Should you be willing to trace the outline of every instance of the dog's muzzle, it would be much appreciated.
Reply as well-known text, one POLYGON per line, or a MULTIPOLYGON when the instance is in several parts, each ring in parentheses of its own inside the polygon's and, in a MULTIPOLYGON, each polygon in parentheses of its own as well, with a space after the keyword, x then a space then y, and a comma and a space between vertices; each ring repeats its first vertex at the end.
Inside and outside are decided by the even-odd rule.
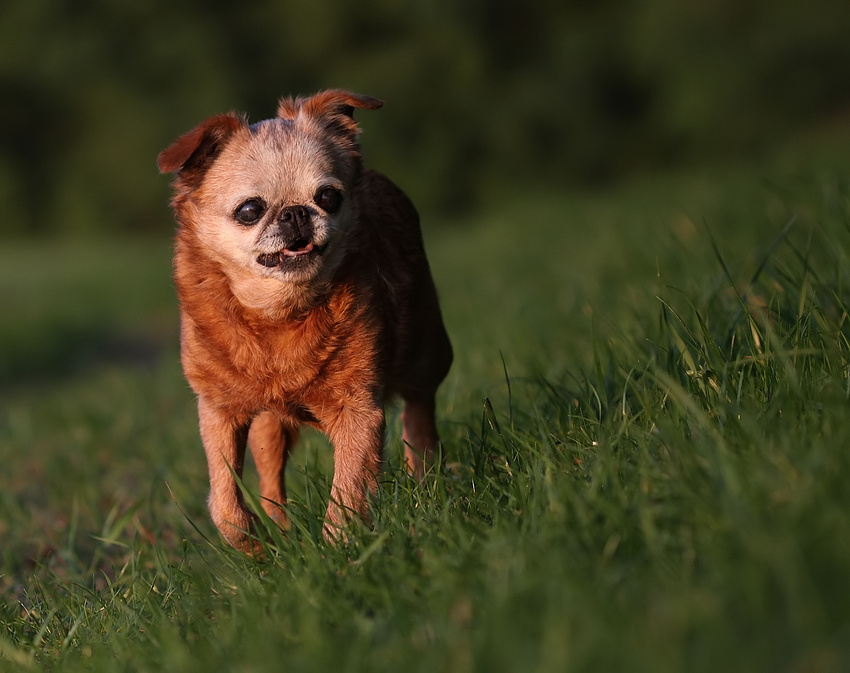
POLYGON ((281 211, 276 224, 277 230, 275 238, 281 242, 282 246, 279 251, 271 253, 265 253, 258 256, 257 263, 270 268, 322 253, 325 247, 316 245, 313 240, 314 230, 310 214, 307 208, 299 205, 286 207, 281 211))

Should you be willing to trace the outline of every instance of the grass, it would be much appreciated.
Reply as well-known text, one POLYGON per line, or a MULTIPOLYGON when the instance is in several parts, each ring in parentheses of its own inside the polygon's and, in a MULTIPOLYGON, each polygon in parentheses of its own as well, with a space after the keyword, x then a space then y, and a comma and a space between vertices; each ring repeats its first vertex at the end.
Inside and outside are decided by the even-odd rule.
POLYGON ((850 349, 849 313, 850 187, 845 153, 797 152, 763 166, 644 180, 602 194, 527 196, 487 213, 428 231, 428 244, 458 358, 439 400, 447 468, 420 486, 401 473, 398 409, 391 409, 385 480, 373 505, 374 525, 354 530, 349 545, 337 549, 322 542, 321 522, 330 482, 329 451, 321 437, 307 434, 291 468, 293 529, 284 537, 271 527, 265 561, 250 560, 222 546, 205 513, 206 477, 192 398, 177 365, 176 311, 169 284, 169 242, 4 244, 0 277, 2 338, 0 452, 5 468, 0 503, 0 669, 12 671, 355 670, 486 671, 844 671, 850 666, 850 349))

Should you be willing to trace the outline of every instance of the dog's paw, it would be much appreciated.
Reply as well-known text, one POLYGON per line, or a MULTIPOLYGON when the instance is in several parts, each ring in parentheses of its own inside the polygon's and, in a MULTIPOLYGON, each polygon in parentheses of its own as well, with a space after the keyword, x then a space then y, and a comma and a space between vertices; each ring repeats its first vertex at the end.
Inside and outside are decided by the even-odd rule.
POLYGON ((261 528, 258 517, 247 509, 241 508, 226 512, 218 511, 211 507, 211 514, 213 521, 224 539, 233 547, 249 555, 256 556, 263 551, 259 540, 258 532, 261 528))

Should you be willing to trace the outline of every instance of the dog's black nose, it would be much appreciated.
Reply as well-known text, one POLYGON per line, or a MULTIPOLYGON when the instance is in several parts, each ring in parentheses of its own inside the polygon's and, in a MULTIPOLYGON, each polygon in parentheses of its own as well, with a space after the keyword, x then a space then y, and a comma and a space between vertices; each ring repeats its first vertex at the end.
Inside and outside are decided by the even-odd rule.
POLYGON ((298 205, 286 207, 282 210, 278 218, 280 223, 292 226, 297 226, 304 222, 309 222, 310 216, 309 212, 304 206, 298 205))
POLYGON ((310 241, 313 235, 313 231, 310 214, 306 207, 299 205, 294 205, 283 208, 278 217, 278 225, 282 235, 289 241, 310 241))

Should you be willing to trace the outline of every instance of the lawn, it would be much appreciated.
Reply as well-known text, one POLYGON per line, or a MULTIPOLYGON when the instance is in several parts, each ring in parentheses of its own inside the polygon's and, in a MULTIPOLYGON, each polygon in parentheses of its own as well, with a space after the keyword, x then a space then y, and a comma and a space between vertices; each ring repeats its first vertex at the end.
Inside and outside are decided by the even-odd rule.
MULTIPOLYGON (((842 671, 850 669, 850 324, 850 143, 843 134, 794 146, 761 162, 649 177, 594 192, 548 189, 494 200, 475 213, 426 224, 427 243, 457 359, 438 399, 445 467, 420 486, 401 472, 398 408, 390 409, 384 480, 373 504, 373 526, 353 529, 348 545, 332 548, 322 540, 321 523, 330 482, 330 453, 322 436, 306 434, 290 468, 293 528, 284 536, 270 526, 265 560, 251 560, 223 546, 205 512, 206 470, 192 398, 178 364, 176 303, 170 281, 169 240, 5 242, 0 247, 0 480, 0 670, 19 671, 475 671, 842 671)), ((257 486, 249 467, 244 486, 250 500, 257 486)))

